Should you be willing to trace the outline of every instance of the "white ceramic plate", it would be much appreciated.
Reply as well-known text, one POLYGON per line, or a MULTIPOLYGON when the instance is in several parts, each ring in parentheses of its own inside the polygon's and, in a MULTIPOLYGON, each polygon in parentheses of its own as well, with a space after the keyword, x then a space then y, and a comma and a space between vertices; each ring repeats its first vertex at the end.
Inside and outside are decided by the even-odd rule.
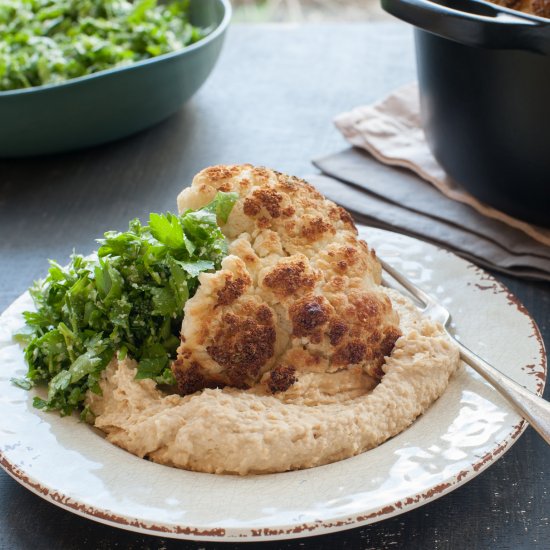
MULTIPOLYGON (((124 529, 178 538, 234 541, 280 539, 316 535, 364 525, 405 512, 441 496, 476 476, 508 450, 527 426, 498 393, 465 366, 454 376, 445 394, 407 430, 375 449, 344 461, 308 470, 269 475, 243 477, 210 475, 173 469, 142 460, 106 442, 101 435, 75 418, 61 418, 55 414, 40 412, 32 407, 32 395, 10 384, 10 376, 22 376, 26 370, 21 349, 11 341, 11 334, 22 325, 21 312, 31 306, 28 295, 21 296, 0 318, 0 463, 17 481, 47 500, 79 515, 124 529)), ((449 253, 419 241, 384 231, 362 228, 364 238, 389 262, 440 299, 453 313, 455 331, 469 347, 530 390, 542 393, 546 375, 545 353, 538 329, 521 304, 501 285, 485 272, 449 253)))

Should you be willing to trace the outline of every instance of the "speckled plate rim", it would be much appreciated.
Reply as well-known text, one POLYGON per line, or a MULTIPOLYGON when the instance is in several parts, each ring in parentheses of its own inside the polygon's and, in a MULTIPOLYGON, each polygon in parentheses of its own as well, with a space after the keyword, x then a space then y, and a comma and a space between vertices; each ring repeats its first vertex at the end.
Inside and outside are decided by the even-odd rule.
MULTIPOLYGON (((28 468, 18 466, 10 457, 10 447, 0 447, 0 465, 11 477, 42 498, 64 509, 86 518, 112 526, 142 533, 174 538, 210 541, 249 542, 266 540, 277 540, 319 535, 362 526, 395 516, 423 505, 448 493, 472 479, 490 466, 514 444, 527 427, 527 423, 509 409, 507 412, 518 421, 510 425, 507 433, 475 461, 438 482, 397 500, 390 500, 372 510, 367 507, 359 513, 303 522, 293 522, 276 526, 262 525, 247 528, 241 525, 233 527, 198 526, 180 524, 176 525, 165 524, 127 515, 122 511, 90 506, 71 495, 58 492, 55 487, 48 487, 33 476, 28 468)), ((388 242, 408 245, 415 243, 430 256, 436 257, 435 265, 446 255, 462 263, 471 271, 473 283, 480 291, 487 291, 495 295, 504 295, 517 318, 528 324, 538 347, 538 364, 528 364, 522 370, 531 369, 524 378, 525 386, 542 396, 546 380, 547 368, 543 339, 536 324, 520 301, 502 284, 483 270, 451 253, 415 239, 373 228, 359 228, 367 233, 369 243, 391 262, 392 258, 383 253, 384 244, 388 242)), ((308 476, 313 475, 325 476, 327 466, 304 471, 308 476)), ((370 451, 347 460, 368 460, 370 451)), ((509 407, 497 395, 498 407, 509 407)), ((478 376, 469 371, 463 370, 466 376, 478 376)), ((188 475, 204 476, 209 474, 195 474, 187 472, 188 475)), ((236 477, 235 481, 250 479, 236 477)), ((288 474, 273 474, 278 477, 288 474)))

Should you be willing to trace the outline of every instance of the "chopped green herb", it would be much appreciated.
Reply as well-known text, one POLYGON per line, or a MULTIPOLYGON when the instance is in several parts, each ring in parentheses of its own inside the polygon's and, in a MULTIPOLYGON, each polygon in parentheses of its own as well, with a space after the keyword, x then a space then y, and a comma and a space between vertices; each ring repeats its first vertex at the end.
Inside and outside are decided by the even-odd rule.
POLYGON ((192 26, 188 20, 189 0, 174 0, 157 6, 157 0, 0 0, 0 91, 24 88, 59 82, 110 68, 122 66, 180 49, 203 38, 210 31, 192 26))
POLYGON ((136 219, 131 221, 127 232, 108 232, 100 241, 96 257, 86 258, 74 253, 68 266, 64 268, 52 260, 47 278, 36 283, 30 290, 37 310, 24 312, 27 326, 25 356, 28 366, 27 379, 13 379, 14 384, 27 390, 36 383, 48 383, 48 399, 34 398, 35 407, 50 410, 59 410, 63 416, 82 406, 87 390, 100 394, 99 377, 117 351, 121 357, 128 355, 138 361, 137 378, 151 378, 160 384, 174 384, 169 362, 174 358, 178 344, 184 304, 197 290, 199 273, 218 269, 227 252, 226 241, 217 223, 225 221, 237 198, 237 194, 220 192, 212 203, 197 211, 190 210, 179 216, 171 214, 150 214, 149 226, 144 226, 136 219))

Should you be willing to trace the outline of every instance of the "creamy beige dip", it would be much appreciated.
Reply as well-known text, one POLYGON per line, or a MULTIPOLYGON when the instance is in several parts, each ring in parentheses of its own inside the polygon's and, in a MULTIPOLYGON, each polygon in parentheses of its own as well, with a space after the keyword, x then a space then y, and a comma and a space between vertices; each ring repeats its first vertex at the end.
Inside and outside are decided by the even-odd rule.
POLYGON ((89 394, 89 405, 96 416, 95 426, 105 432, 108 440, 138 456, 163 464, 200 472, 239 474, 266 473, 313 467, 347 458, 377 446, 405 429, 443 393, 459 363, 458 349, 445 335, 441 327, 421 317, 412 303, 396 291, 386 290, 400 318, 401 336, 382 368, 385 374, 379 383, 359 370, 352 369, 338 373, 306 373, 286 392, 269 396, 261 386, 244 391, 232 388, 208 389, 186 396, 162 394, 152 380, 135 380, 136 364, 130 360, 112 361, 101 380, 102 396, 89 394))

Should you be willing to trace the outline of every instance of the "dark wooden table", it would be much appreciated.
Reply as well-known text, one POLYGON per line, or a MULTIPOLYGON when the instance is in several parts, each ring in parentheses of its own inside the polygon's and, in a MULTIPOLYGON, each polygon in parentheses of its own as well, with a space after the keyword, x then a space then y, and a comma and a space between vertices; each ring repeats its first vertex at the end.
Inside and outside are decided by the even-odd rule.
MULTIPOLYGON (((73 249, 86 254, 94 248, 94 239, 109 229, 125 229, 129 218, 147 216, 150 211, 175 210, 175 197, 199 169, 211 164, 248 162, 270 166, 299 176, 313 171, 309 159, 344 148, 345 144, 330 122, 336 113, 373 100, 414 78, 414 49, 409 27, 399 24, 296 26, 233 26, 217 69, 204 87, 178 114, 154 128, 126 140, 79 153, 32 160, 0 161, 0 311, 46 271, 48 257, 64 262, 73 249)), ((486 472, 445 497, 413 511, 376 524, 331 535, 293 541, 265 543, 265 548, 304 548, 333 550, 337 548, 500 549, 550 548, 550 451, 530 427, 517 444, 486 472)), ((133 533, 98 524, 62 510, 32 494, 0 470, 0 548, 16 550, 104 548, 161 549, 184 548, 230 548, 239 546, 178 541, 133 533)), ((546 343, 550 343, 550 286, 500 277, 523 301, 541 327, 546 343)))

